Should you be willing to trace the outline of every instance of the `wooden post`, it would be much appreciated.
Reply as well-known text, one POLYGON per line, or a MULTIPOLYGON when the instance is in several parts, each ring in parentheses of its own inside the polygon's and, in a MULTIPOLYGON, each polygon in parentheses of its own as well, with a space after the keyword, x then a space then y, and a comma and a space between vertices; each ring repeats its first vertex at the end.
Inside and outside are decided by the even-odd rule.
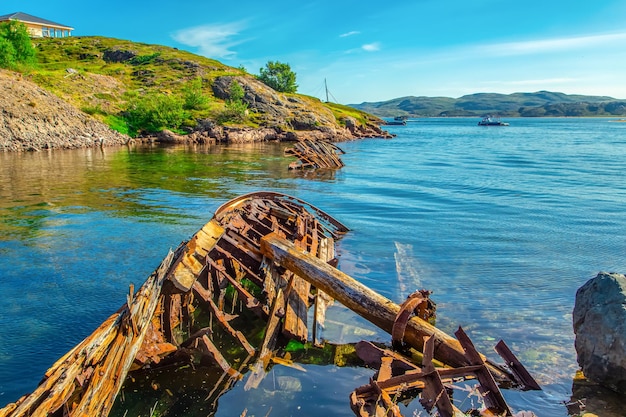
MULTIPOLYGON (((308 281, 318 289, 327 293, 345 306, 387 332, 391 333, 396 316, 400 310, 400 306, 360 283, 349 276, 317 258, 299 250, 287 240, 281 238, 274 234, 269 234, 261 239, 261 251, 263 255, 308 281)), ((425 337, 433 337, 434 343, 434 358, 446 364, 454 367, 469 366, 468 361, 461 345, 457 340, 418 317, 412 317, 407 324, 404 342, 422 352, 425 337)), ((513 379, 504 368, 485 359, 490 370, 496 379, 504 383, 515 384, 513 379)))

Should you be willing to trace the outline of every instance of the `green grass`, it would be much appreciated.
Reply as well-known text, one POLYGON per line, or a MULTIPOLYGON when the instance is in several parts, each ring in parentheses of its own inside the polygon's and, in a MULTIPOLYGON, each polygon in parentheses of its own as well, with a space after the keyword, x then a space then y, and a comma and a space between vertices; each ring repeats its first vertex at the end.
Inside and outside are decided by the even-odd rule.
MULTIPOLYGON (((68 37, 64 38, 44 38, 33 41, 37 50, 38 64, 26 74, 31 80, 86 112, 102 120, 115 130, 128 134, 137 134, 137 128, 130 127, 124 117, 140 97, 164 94, 175 99, 182 99, 185 104, 186 118, 181 123, 170 128, 193 125, 195 120, 202 119, 216 120, 225 113, 225 101, 214 96, 211 87, 212 80, 221 76, 241 76, 255 78, 242 68, 234 68, 223 64, 218 61, 173 48, 104 37, 68 37), (104 59, 108 51, 130 51, 129 58, 123 62, 108 62, 104 59), (190 100, 189 86, 193 86, 193 96, 190 100)), ((322 102, 316 98, 295 94, 289 94, 307 103, 330 120, 336 119, 339 123, 347 117, 352 117, 360 123, 376 120, 373 116, 350 107, 322 102)), ((222 120, 226 125, 257 127, 266 124, 263 114, 251 113, 240 120, 222 120)), ((280 127, 288 130, 288 125, 280 127)))

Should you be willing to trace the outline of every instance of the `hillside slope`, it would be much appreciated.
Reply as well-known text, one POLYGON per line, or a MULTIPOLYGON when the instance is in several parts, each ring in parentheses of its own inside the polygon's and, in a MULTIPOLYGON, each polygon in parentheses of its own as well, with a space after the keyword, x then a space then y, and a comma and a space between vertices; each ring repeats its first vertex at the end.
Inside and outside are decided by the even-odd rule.
POLYGON ((492 93, 480 93, 463 96, 457 99, 445 97, 404 97, 382 102, 367 102, 359 104, 352 104, 351 106, 380 117, 404 116, 413 117, 459 116, 483 116, 489 114, 512 117, 569 116, 626 116, 626 100, 618 100, 612 97, 600 96, 569 95, 556 92, 540 91, 533 93, 514 93, 509 95, 492 93))
MULTIPOLYGON (((24 77, 120 132, 134 134, 126 116, 143 98, 166 97, 176 101, 184 100, 185 94, 193 94, 203 100, 202 106, 184 109, 184 121, 172 132, 156 136, 163 139, 203 142, 253 141, 260 140, 294 140, 303 137, 336 141, 365 137, 390 137, 378 126, 384 122, 374 116, 347 106, 321 102, 319 99, 303 95, 279 93, 259 82, 242 68, 232 68, 217 61, 173 48, 102 37, 70 37, 66 38, 46 38, 34 40, 39 60, 38 66, 24 77), (242 120, 224 120, 230 97, 230 85, 234 81, 241 85, 244 91, 243 101, 248 110, 242 120)), ((140 134, 155 133, 139 131, 140 134)))
POLYGON ((7 71, 0 70, 0 137, 0 151, 18 151, 63 148, 73 148, 125 144, 129 138, 111 129, 102 123, 92 118, 49 92, 26 80, 19 74, 7 71))

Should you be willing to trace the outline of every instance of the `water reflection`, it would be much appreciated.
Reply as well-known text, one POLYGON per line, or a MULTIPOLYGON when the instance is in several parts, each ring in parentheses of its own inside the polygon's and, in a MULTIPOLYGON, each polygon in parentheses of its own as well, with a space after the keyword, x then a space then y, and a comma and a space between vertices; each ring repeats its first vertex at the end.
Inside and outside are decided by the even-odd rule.
POLYGON ((13 154, 0 153, 0 239, 27 239, 41 236, 47 220, 60 212, 75 212, 75 208, 85 208, 122 217, 142 218, 174 223, 181 214, 173 209, 177 195, 194 196, 212 199, 227 199, 238 195, 238 191, 256 182, 263 183, 264 188, 273 184, 278 188, 285 187, 280 179, 291 177, 286 168, 289 161, 282 156, 284 146, 275 144, 227 145, 183 145, 166 147, 151 145, 133 147, 105 148, 13 154))
MULTIPOLYGON (((191 235, 208 220, 219 205, 233 197, 259 189, 283 192, 313 203, 353 229, 340 243, 340 268, 396 302, 417 286, 433 289, 438 308, 438 325, 450 334, 461 323, 482 352, 490 352, 497 337, 505 340, 544 387, 540 394, 504 392, 513 409, 532 409, 540 416, 565 416, 572 396, 572 380, 576 366, 571 317, 575 290, 600 270, 625 271, 626 220, 622 214, 626 195, 623 179, 623 125, 595 119, 521 119, 506 130, 477 130, 473 121, 449 118, 421 120, 398 129, 393 140, 364 140, 342 144, 344 169, 316 174, 287 170, 290 160, 284 157, 282 144, 215 146, 146 146, 14 154, 0 154, 0 288, 5 308, 0 318, 0 403, 10 402, 31 389, 48 366, 91 331, 122 304, 130 282, 140 285, 172 246, 191 235)), ((221 399, 220 410, 226 410, 226 397, 236 402, 237 386, 221 399)), ((343 415, 351 415, 340 393, 343 415)), ((331 374, 341 381, 344 370, 331 374)), ((228 409, 239 416, 241 409, 228 409)))

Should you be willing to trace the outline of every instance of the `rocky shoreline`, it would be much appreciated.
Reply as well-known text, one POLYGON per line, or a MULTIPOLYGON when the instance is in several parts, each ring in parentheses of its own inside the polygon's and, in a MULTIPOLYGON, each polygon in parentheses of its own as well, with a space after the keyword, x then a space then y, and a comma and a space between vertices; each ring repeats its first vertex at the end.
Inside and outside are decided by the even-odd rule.
MULTIPOLYGON (((0 94, 3 98, 0 104, 0 152, 36 151, 54 149, 67 149, 123 145, 137 141, 165 143, 238 143, 273 141, 289 142, 305 139, 339 142, 363 138, 389 138, 393 136, 375 124, 359 125, 356 120, 349 118, 342 120, 344 127, 334 122, 308 126, 301 121, 298 122, 301 129, 287 131, 279 127, 263 127, 257 128, 220 126, 209 120, 201 120, 193 131, 186 135, 179 135, 169 131, 164 131, 156 135, 133 139, 114 130, 51 93, 33 83, 18 73, 0 70, 0 94)), ((259 107, 267 111, 268 102, 263 103, 258 96, 252 98, 259 107)))

